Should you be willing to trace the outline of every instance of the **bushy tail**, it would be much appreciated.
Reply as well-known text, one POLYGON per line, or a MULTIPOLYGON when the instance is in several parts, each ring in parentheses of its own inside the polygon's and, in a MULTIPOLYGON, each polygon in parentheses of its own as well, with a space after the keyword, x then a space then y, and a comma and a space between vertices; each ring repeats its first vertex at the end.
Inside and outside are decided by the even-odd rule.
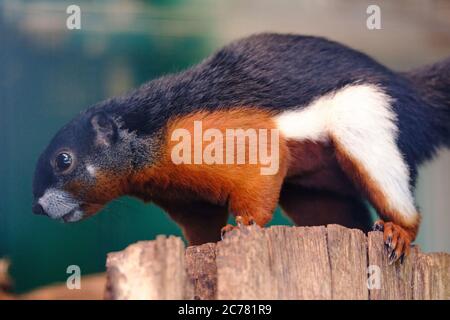
POLYGON ((422 97, 429 105, 433 107, 433 110, 429 110, 439 119, 437 119, 440 129, 444 135, 444 140, 450 148, 450 57, 434 64, 425 66, 405 73, 406 77, 410 79, 422 97))

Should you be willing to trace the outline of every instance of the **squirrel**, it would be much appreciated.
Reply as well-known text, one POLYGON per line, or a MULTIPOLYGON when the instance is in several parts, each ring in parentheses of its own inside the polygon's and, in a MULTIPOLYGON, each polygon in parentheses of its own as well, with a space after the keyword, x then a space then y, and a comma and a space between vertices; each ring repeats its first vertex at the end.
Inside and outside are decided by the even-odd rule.
POLYGON ((182 72, 153 80, 124 95, 95 104, 78 115, 58 132, 38 159, 33 182, 33 212, 66 222, 74 222, 95 214, 107 203, 120 196, 127 195, 150 201, 163 208, 181 228, 190 245, 219 241, 222 234, 235 227, 226 224, 230 213, 238 224, 263 226, 269 222, 277 206, 298 225, 308 226, 335 223, 368 231, 372 226, 369 204, 376 210, 380 218, 372 227, 383 232, 389 262, 403 261, 416 237, 420 222, 420 215, 413 196, 419 165, 434 155, 438 149, 450 146, 450 58, 409 72, 394 72, 365 54, 338 43, 319 37, 285 34, 258 34, 232 42, 198 64, 182 72), (179 127, 192 133, 195 121, 201 121, 203 129, 212 129, 223 133, 228 128, 278 130, 278 170, 273 174, 260 174, 261 164, 174 163, 171 155, 175 146, 174 133, 179 127))

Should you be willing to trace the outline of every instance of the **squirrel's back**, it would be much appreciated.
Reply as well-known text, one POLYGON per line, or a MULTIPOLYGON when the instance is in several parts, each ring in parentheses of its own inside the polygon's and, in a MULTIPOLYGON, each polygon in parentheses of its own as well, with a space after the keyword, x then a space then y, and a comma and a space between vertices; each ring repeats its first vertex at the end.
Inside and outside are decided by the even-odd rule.
POLYGON ((392 71, 365 54, 333 41, 318 37, 309 36, 274 34, 269 33, 251 36, 231 43, 218 51, 201 63, 183 72, 154 80, 118 99, 112 99, 98 106, 120 116, 128 130, 144 135, 151 134, 161 129, 171 119, 195 112, 223 110, 244 106, 261 108, 275 114, 281 113, 292 109, 296 110, 306 107, 319 98, 348 86, 359 84, 373 85, 392 97, 392 108, 396 114, 399 130, 399 143, 408 162, 412 165, 430 158, 441 144, 449 141, 448 108, 441 108, 448 102, 448 60, 429 68, 406 74, 408 79, 402 74, 392 71))
POLYGON ((259 34, 233 42, 219 50, 199 64, 185 71, 153 80, 125 96, 102 103, 98 106, 120 114, 133 130, 144 133, 151 133, 171 117, 190 113, 200 110, 212 110, 232 108, 239 106, 249 106, 267 109, 275 113, 303 107, 319 97, 355 83, 366 83, 389 86, 390 82, 397 78, 396 74, 366 55, 343 45, 320 37, 276 34, 259 34))

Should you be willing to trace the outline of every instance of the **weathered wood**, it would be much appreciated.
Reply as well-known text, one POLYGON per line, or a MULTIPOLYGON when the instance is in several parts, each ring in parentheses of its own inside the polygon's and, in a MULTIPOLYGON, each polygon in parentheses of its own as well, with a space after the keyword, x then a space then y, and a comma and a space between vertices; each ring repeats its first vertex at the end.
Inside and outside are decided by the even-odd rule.
POLYGON ((198 246, 191 246, 186 249, 186 268, 190 279, 193 283, 194 288, 193 299, 206 300, 211 300, 216 298, 217 284, 216 250, 216 243, 208 243, 198 246))
POLYGON ((384 300, 393 299, 397 300, 412 299, 413 277, 413 266, 417 258, 417 248, 413 248, 409 257, 405 260, 403 264, 397 263, 389 265, 387 250, 383 241, 383 236, 381 232, 369 232, 368 237, 368 248, 369 266, 375 266, 380 268, 381 272, 381 289, 373 289, 369 291, 371 300, 384 300))
POLYGON ((159 236, 155 241, 144 241, 131 245, 122 251, 108 254, 107 264, 108 274, 106 293, 106 298, 111 299, 186 299, 192 297, 193 290, 191 284, 188 280, 185 268, 185 257, 184 244, 180 238, 159 236))
POLYGON ((445 253, 439 253, 425 254, 419 253, 414 267, 414 275, 413 298, 417 300, 450 300, 450 255, 445 253))
POLYGON ((445 253, 423 254, 417 247, 413 248, 411 256, 402 264, 389 265, 381 232, 371 232, 366 237, 361 231, 348 229, 337 225, 330 225, 326 227, 295 227, 279 226, 262 229, 256 226, 238 228, 228 233, 223 241, 185 249, 181 239, 172 237, 158 237, 155 241, 139 242, 120 252, 108 255, 108 274, 107 297, 113 299, 372 299, 450 299, 450 255, 445 253), (377 277, 380 286, 368 286, 368 266, 372 277, 377 277))
POLYGON ((432 292, 431 299, 435 299, 450 300, 450 254, 446 253, 432 253, 428 255, 431 256, 433 263, 432 267, 433 269, 433 276, 432 283, 434 284, 432 292))
POLYGON ((330 225, 327 227, 328 237, 328 251, 330 259, 331 273, 332 299, 367 300, 369 295, 367 284, 367 239, 362 231, 355 229, 348 229, 338 225, 330 225))
POLYGON ((325 227, 310 228, 276 227, 264 229, 254 226, 242 230, 232 231, 224 241, 218 243, 217 248, 218 292, 217 299, 331 299, 331 272, 329 268, 325 227), (317 281, 320 277, 324 281, 317 281))
POLYGON ((247 228, 242 228, 230 232, 225 239, 217 244, 216 259, 218 280, 217 289, 217 298, 220 299, 246 299, 260 299, 269 298, 274 285, 272 277, 267 269, 260 269, 260 266, 269 266, 270 261, 268 244, 264 235, 264 231, 256 226, 252 226, 247 228))

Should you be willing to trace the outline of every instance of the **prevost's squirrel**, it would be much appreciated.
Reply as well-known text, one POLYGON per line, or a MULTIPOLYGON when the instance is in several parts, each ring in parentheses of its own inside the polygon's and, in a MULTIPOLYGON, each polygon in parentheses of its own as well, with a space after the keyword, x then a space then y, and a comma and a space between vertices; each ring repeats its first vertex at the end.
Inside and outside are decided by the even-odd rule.
POLYGON ((420 217, 413 197, 418 165, 432 157, 439 147, 450 145, 450 59, 406 73, 394 72, 366 55, 340 44, 318 37, 276 34, 259 34, 236 41, 226 46, 199 64, 183 72, 154 80, 125 95, 96 104, 80 114, 58 132, 38 160, 33 185, 34 200, 33 212, 68 222, 76 221, 94 214, 110 201, 123 195, 129 195, 158 204, 181 226, 188 241, 193 244, 219 240, 229 214, 234 214, 243 225, 254 223, 262 226, 269 222, 277 205, 298 225, 315 225, 333 223, 369 230, 371 223, 366 200, 375 208, 381 219, 374 224, 376 229, 383 230, 390 261, 403 260, 418 232, 420 217), (183 128, 192 129, 194 121, 201 121, 204 130, 234 128, 277 129, 279 133, 279 168, 274 175, 262 175, 261 164, 177 164, 170 158, 174 129, 183 128))

